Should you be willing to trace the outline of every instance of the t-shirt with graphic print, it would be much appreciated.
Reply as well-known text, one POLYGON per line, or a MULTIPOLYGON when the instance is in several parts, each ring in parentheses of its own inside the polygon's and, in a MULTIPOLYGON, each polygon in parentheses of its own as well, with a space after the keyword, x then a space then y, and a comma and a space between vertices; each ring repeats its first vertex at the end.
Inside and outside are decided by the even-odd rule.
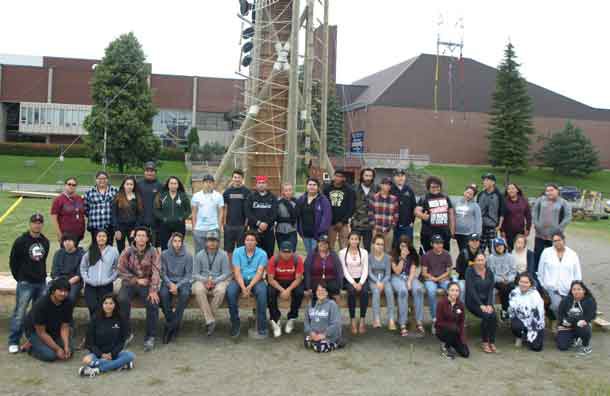
POLYGON ((418 201, 418 206, 422 208, 423 212, 427 212, 430 216, 428 220, 422 222, 421 234, 430 235, 442 230, 449 230, 449 209, 454 208, 449 197, 443 194, 430 194, 428 193, 418 201))
POLYGON ((347 184, 343 184, 342 186, 338 187, 332 183, 324 188, 324 194, 329 200, 331 205, 332 217, 331 225, 339 223, 347 224, 354 212, 355 198, 354 190, 347 184))

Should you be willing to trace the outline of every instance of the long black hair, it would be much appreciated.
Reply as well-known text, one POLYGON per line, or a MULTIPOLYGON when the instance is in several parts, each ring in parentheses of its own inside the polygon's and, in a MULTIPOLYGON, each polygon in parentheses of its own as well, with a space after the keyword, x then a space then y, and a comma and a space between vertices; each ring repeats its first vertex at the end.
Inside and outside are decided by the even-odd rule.
POLYGON ((350 245, 349 240, 350 240, 352 236, 358 236, 359 240, 358 246, 357 247, 359 258, 360 264, 363 265, 362 262, 362 258, 361 247, 360 245, 362 240, 362 236, 361 235, 358 231, 352 230, 349 234, 347 240, 348 238, 348 241, 347 246, 345 252, 344 261, 347 262, 347 258, 350 247, 350 245))
POLYGON ((164 184, 162 188, 163 191, 169 191, 169 183, 172 179, 176 180, 178 184, 178 188, 177 191, 180 192, 185 193, 185 191, 186 191, 182 182, 177 176, 169 176, 164 184))
POLYGON ((106 318, 105 311, 104 313, 103 306, 104 302, 109 299, 112 299, 115 305, 111 316, 113 320, 114 319, 120 320, 121 318, 120 312, 120 308, 117 296, 113 293, 109 293, 104 295, 96 312, 96 319, 102 320, 106 318))
POLYGON ((115 197, 115 201, 120 209, 124 209, 129 208, 129 202, 125 190, 125 185, 127 181, 131 181, 133 184, 133 192, 136 199, 136 205, 138 213, 143 213, 143 202, 141 194, 140 189, 134 176, 126 176, 123 180, 115 197))
POLYGON ((88 251, 88 256, 89 266, 95 265, 102 257, 102 253, 98 245, 97 240, 97 234, 103 233, 107 236, 106 246, 108 246, 109 233, 106 229, 102 229, 97 231, 95 238, 92 239, 90 247, 88 251))
MULTIPOLYGON (((398 263, 400 259, 401 255, 400 245, 403 243, 407 244, 409 251, 409 255, 406 257, 411 257, 411 263, 415 265, 416 267, 419 266, 419 256, 416 249, 414 248, 412 240, 409 236, 405 235, 401 235, 399 239, 398 243, 392 250, 392 260, 394 263, 398 263)), ((407 273, 409 272, 407 269, 407 273)))
POLYGON ((589 297, 594 301, 595 301, 595 299, 589 288, 587 287, 583 281, 579 280, 575 280, 571 283, 570 288, 570 296, 573 298, 572 288, 576 285, 579 285, 584 291, 584 298, 582 299, 589 297))

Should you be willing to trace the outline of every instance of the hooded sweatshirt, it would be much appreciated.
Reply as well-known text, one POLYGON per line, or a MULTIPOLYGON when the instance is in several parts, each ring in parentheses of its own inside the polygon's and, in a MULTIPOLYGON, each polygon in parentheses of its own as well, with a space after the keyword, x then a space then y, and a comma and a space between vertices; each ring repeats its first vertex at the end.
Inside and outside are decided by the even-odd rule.
POLYGON ((12 247, 9 261, 11 272, 17 282, 24 281, 32 283, 43 283, 46 279, 46 261, 49 251, 49 241, 42 233, 37 237, 33 237, 28 231, 19 236, 15 241, 12 247))
POLYGON ((154 206, 154 215, 157 221, 161 223, 183 223, 191 214, 191 203, 186 193, 179 191, 173 199, 168 190, 162 190, 155 199, 154 206))
POLYGON ((67 252, 64 248, 59 249, 55 254, 53 260, 51 274, 51 278, 66 277, 70 278, 74 276, 80 276, 80 266, 82 258, 85 253, 81 247, 77 247, 75 251, 71 253, 67 252))
POLYGON ((347 224, 349 219, 351 218, 354 212, 355 196, 353 189, 345 182, 341 187, 337 187, 332 183, 324 188, 324 195, 329 199, 332 213, 332 219, 331 224, 334 225, 338 223, 347 224))
POLYGON ((487 263, 489 268, 494 274, 496 283, 512 283, 517 275, 515 262, 514 258, 510 253, 506 252, 500 256, 495 250, 492 255, 488 257, 487 263))
POLYGON ((488 192, 484 190, 479 193, 477 197, 477 202, 480 207, 482 217, 483 227, 492 228, 497 227, 504 212, 504 198, 496 186, 492 192, 488 192))
POLYGON ((558 231, 564 231, 566 226, 569 224, 572 218, 572 212, 570 204, 565 200, 559 196, 556 201, 552 201, 545 196, 542 196, 536 200, 532 212, 533 222, 536 232, 536 238, 547 240, 551 239, 552 234, 558 231))
POLYGON ((156 179, 151 181, 144 179, 138 182, 137 185, 139 189, 142 196, 143 202, 143 213, 142 220, 145 225, 152 226, 155 224, 155 219, 153 211, 154 207, 154 201, 157 194, 162 188, 162 184, 156 179))
POLYGON ((326 340, 337 343, 341 336, 341 314, 339 308, 334 300, 327 298, 322 301, 318 300, 315 305, 311 305, 305 310, 304 331, 306 335, 308 335, 313 332, 327 335, 326 336, 326 340))
MULTIPOLYGON (((311 203, 310 207, 312 207, 313 215, 313 233, 312 235, 313 239, 318 240, 319 236, 327 233, 331 223, 332 215, 330 203, 326 196, 318 194, 311 203)), ((305 237, 303 232, 304 213, 307 213, 307 193, 305 193, 298 198, 297 203, 298 214, 297 229, 301 237, 305 237)))
POLYGON ((256 230, 261 222, 267 223, 269 226, 268 230, 271 230, 273 225, 276 220, 278 210, 276 197, 271 192, 267 191, 264 195, 257 191, 252 191, 248 197, 245 210, 249 228, 256 230))
POLYGON ((508 311, 510 319, 517 319, 521 321, 527 330, 527 340, 532 343, 538 335, 539 331, 544 330, 545 326, 544 309, 544 303, 538 291, 533 287, 523 293, 519 287, 515 287, 511 292, 509 296, 509 307, 508 311))
POLYGON ((89 258, 89 252, 84 254, 81 260, 80 271, 84 284, 96 287, 111 284, 118 277, 117 266, 119 255, 118 250, 112 246, 106 246, 101 255, 100 259, 94 264, 90 265, 89 258))
POLYGON ((482 230, 482 225, 481 210, 478 204, 474 200, 466 201, 463 197, 457 201, 455 206, 456 226, 455 233, 459 235, 467 235, 475 233, 481 234, 482 230))
POLYGON ((168 249, 162 252, 161 257, 161 277, 164 284, 174 283, 179 288, 192 282, 193 268, 193 259, 191 255, 187 250, 184 242, 177 253, 171 243, 175 237, 169 240, 168 245, 168 249))
POLYGON ((571 283, 575 280, 582 280, 581 268, 579 258, 575 251, 566 246, 562 259, 560 260, 555 247, 550 247, 545 249, 540 257, 538 265, 538 278, 542 287, 549 292, 556 291, 561 295, 565 296, 569 294, 571 283))
POLYGON ((558 311, 558 322, 561 326, 568 327, 576 327, 578 320, 584 320, 590 324, 595 318, 597 314, 597 305, 595 299, 591 296, 586 296, 579 302, 575 300, 571 294, 562 299, 558 311))
POLYGON ((195 257, 193 265, 193 277, 195 281, 206 282, 211 277, 215 285, 231 278, 232 274, 227 254, 224 250, 219 249, 214 253, 208 252, 207 248, 200 251, 195 257))
POLYGON ((103 354, 110 353, 113 359, 117 358, 119 354, 123 349, 127 335, 127 331, 128 327, 121 318, 115 317, 108 318, 106 317, 101 318, 94 316, 89 324, 85 344, 87 349, 92 353, 99 357, 103 354))

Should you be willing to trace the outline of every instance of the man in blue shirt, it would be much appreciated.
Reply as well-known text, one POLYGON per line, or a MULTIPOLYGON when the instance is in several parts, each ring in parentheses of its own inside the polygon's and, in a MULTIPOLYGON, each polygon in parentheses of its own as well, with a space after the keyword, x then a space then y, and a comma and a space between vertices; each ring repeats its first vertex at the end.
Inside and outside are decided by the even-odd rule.
POLYGON ((267 255, 264 250, 257 247, 257 233, 249 231, 244 234, 244 245, 234 250, 232 258, 232 262, 234 274, 234 279, 227 289, 227 295, 231 324, 231 336, 237 338, 240 334, 239 302, 240 292, 243 297, 248 297, 254 294, 256 301, 257 325, 257 337, 262 338, 267 337, 267 320, 266 316, 267 302, 267 287, 263 279, 263 275, 268 259, 267 255))

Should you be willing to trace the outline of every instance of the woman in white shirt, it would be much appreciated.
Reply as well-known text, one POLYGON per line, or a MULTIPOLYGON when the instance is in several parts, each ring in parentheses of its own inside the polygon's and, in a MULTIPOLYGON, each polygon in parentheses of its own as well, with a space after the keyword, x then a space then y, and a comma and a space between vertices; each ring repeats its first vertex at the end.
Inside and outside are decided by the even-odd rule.
POLYGON ((368 252, 364 249, 360 247, 361 238, 358 232, 353 231, 349 234, 348 241, 348 247, 343 249, 339 252, 339 256, 343 269, 345 287, 348 293, 348 304, 351 323, 351 331, 353 335, 366 333, 366 327, 365 320, 368 304, 369 294, 367 278, 368 276, 368 252), (360 293, 360 318, 358 322, 355 317, 356 309, 356 295, 360 293))

